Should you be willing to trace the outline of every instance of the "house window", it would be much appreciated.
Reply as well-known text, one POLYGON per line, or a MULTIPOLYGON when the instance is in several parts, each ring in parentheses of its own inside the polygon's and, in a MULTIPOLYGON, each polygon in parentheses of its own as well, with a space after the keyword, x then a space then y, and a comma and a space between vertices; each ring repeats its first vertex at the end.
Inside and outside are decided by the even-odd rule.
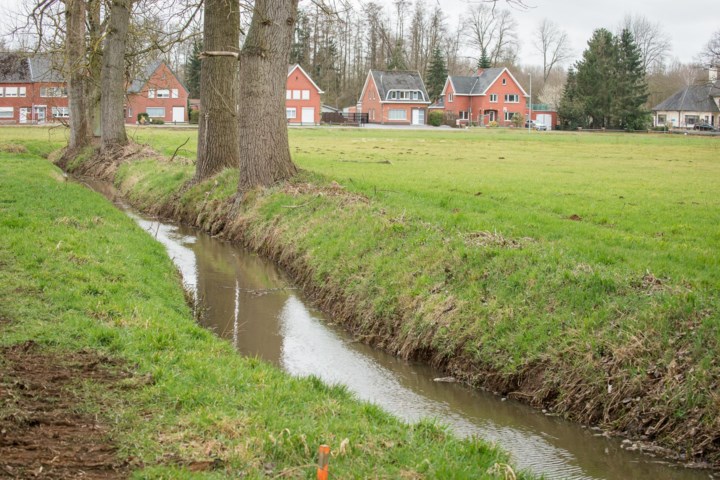
POLYGON ((40 89, 40 97, 67 97, 67 89, 59 87, 44 87, 40 89))
POLYGON ((293 100, 300 100, 301 98, 301 91, 299 90, 293 90, 293 100))
POLYGON ((297 116, 297 112, 296 108, 286 108, 286 118, 289 119, 295 119, 297 116))
POLYGON ((508 103, 519 103, 519 95, 517 94, 505 94, 505 102, 508 103))
POLYGON ((667 116, 664 114, 660 115, 660 113, 657 117, 657 125, 665 125, 667 121, 667 116))
POLYGON ((155 98, 155 90, 153 89, 149 89, 148 92, 148 98, 152 99, 155 98))
POLYGON ((468 120, 469 116, 469 112, 467 111, 460 111, 459 114, 459 119, 462 120, 468 120))
POLYGON ((403 109, 390 109, 388 115, 388 120, 395 121, 406 121, 407 119, 407 111, 403 109))
POLYGON ((310 91, 308 90, 302 90, 302 100, 309 100, 310 98, 310 91))
POLYGON ((497 103, 498 101, 498 95, 496 94, 491 94, 490 97, 489 101, 492 103, 497 103))
POLYGON ((172 89, 171 94, 172 98, 179 98, 179 90, 177 89, 172 89))
POLYGON ((496 113, 494 110, 489 112, 489 121, 494 122, 492 121, 496 121, 497 115, 496 117, 496 113))
POLYGON ((0 119, 10 119, 14 118, 14 108, 12 107, 0 107, 0 119))
POLYGON ((507 111, 503 113, 505 114, 504 115, 505 121, 512 121, 513 118, 515 114, 515 112, 511 112, 507 111))
POLYGON ((170 98, 170 90, 168 89, 161 89, 157 90, 157 98, 170 98))
POLYGON ((22 97, 26 97, 26 87, 19 87, 19 96, 22 97))
POLYGON ((18 95, 18 88, 16 87, 6 87, 5 90, 5 96, 8 97, 17 97, 18 95))
POLYGON ((286 90, 286 100, 291 100, 292 98, 292 91, 288 90, 286 90))
POLYGON ((502 80, 502 85, 506 85, 507 84, 507 80, 508 79, 504 78, 502 80))
POLYGON ((69 118, 69 107, 52 107, 52 116, 55 118, 69 118))
POLYGON ((452 103, 454 98, 454 94, 450 93, 449 95, 448 93, 448 102, 451 103, 452 103))
POLYGON ((0 87, 0 97, 4 97, 4 88, 2 87, 0 87))
POLYGON ((699 116, 695 115, 686 115, 685 118, 685 124, 688 125, 695 125, 699 120, 699 116))
POLYGON ((164 118, 165 116, 165 108, 163 107, 147 107, 146 112, 150 118, 164 118))

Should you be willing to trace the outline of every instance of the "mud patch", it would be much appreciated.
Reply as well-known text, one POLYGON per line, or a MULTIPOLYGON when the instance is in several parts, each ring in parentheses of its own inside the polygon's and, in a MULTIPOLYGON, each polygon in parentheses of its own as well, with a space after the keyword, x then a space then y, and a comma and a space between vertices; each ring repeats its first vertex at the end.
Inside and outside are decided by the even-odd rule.
POLYGON ((72 478, 105 479, 128 478, 130 470, 129 465, 117 458, 115 447, 107 441, 108 426, 101 423, 99 419, 88 414, 78 413, 82 401, 74 392, 73 387, 86 379, 104 385, 112 385, 128 375, 113 367, 112 360, 84 351, 61 355, 42 352, 33 341, 0 349, 0 478, 32 478, 61 479, 72 478))
POLYGON ((574 221, 582 221, 583 219, 579 215, 575 214, 572 215, 566 218, 569 220, 574 221))

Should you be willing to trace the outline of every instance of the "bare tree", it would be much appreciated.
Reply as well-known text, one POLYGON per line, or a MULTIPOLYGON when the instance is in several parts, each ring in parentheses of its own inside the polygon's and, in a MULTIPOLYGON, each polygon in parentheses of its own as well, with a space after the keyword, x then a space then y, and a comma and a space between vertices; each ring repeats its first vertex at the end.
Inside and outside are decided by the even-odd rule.
POLYGON ((292 176, 298 171, 290 156, 285 110, 285 95, 288 63, 295 21, 297 14, 298 0, 256 0, 251 25, 240 54, 240 84, 239 99, 242 106, 239 115, 240 141, 241 148, 239 192, 243 193, 258 186, 269 186, 292 176))
POLYGON ((633 16, 629 15, 624 18, 621 29, 626 29, 630 31, 637 45, 641 52, 643 68, 646 72, 650 72, 660 69, 671 49, 671 43, 668 35, 664 32, 660 23, 653 23, 645 17, 641 15, 633 16))
POLYGON ((133 0, 112 0, 104 46, 102 60, 101 85, 101 127, 102 151, 108 151, 128 143, 125 127, 123 107, 125 95, 125 55, 133 0))
POLYGON ((568 36, 566 32, 560 29, 558 25, 547 19, 543 19, 536 30, 536 41, 535 46, 538 52, 542 53, 543 61, 543 83, 547 82, 548 78, 555 67, 569 59, 571 54, 568 43, 568 36))
POLYGON ((708 42, 703 49, 701 53, 701 59, 704 64, 711 67, 720 67, 720 30, 716 30, 713 34, 708 42))
POLYGON ((85 41, 86 27, 86 7, 85 0, 64 0, 65 6, 66 30, 66 59, 65 63, 68 69, 68 85, 69 95, 70 125, 69 150, 74 151, 89 144, 92 137, 88 120, 86 102, 86 47, 85 41))
MULTIPOLYGON (((240 152, 237 116, 238 95, 237 76, 239 52, 240 20, 240 6, 238 0, 206 0, 204 22, 204 51, 201 57, 201 85, 200 89, 201 111, 198 134, 198 150, 196 168, 196 180, 202 180, 228 167, 239 167, 240 152)), ((252 112, 259 115, 262 110, 252 112)))
POLYGON ((493 1, 493 6, 483 3, 469 6, 466 24, 466 30, 469 37, 470 44, 479 52, 485 51, 489 55, 492 65, 496 66, 502 62, 512 63, 516 59, 518 50, 517 33, 517 24, 510 11, 496 9, 493 1))

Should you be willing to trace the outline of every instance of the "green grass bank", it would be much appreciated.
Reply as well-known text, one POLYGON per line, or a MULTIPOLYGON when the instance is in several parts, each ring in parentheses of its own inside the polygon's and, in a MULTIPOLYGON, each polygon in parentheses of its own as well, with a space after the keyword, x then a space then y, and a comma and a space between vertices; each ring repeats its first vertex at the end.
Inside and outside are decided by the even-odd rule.
MULTIPOLYGON (((422 358, 469 382, 591 424, 596 424, 667 449, 666 455, 720 465, 720 402, 717 397, 720 312, 720 200, 715 191, 720 172, 720 143, 715 139, 663 135, 573 134, 476 130, 470 132, 312 129, 291 130, 292 157, 305 171, 291 183, 251 195, 237 208, 233 207, 237 172, 227 171, 178 195, 180 188, 193 175, 194 132, 190 131, 133 129, 136 141, 149 144, 168 157, 189 137, 173 162, 158 158, 123 163, 113 175, 116 185, 141 209, 170 216, 249 245, 284 265, 322 308, 347 324, 359 338, 408 358, 422 358)), ((93 165, 80 157, 73 166, 93 165)))
MULTIPOLYGON (((79 410, 104 419, 110 426, 109 436, 121 459, 126 459, 134 469, 134 478, 316 478, 313 466, 317 447, 324 442, 332 445, 331 473, 336 478, 503 478, 504 469, 495 465, 507 462, 503 454, 479 440, 459 440, 428 421, 408 426, 373 405, 356 401, 344 388, 326 386, 315 378, 295 379, 257 360, 238 356, 231 346, 195 324, 185 300, 177 272, 160 244, 153 241, 134 222, 99 195, 66 180, 59 169, 43 158, 63 138, 55 131, 5 129, 0 131, 0 348, 33 340, 47 352, 91 351, 119 361, 120 367, 133 373, 110 390, 88 381, 79 382, 74 391, 82 400, 79 410), (194 472, 197 465, 213 467, 194 472)), ((3 419, 14 412, 0 410, 3 419)))

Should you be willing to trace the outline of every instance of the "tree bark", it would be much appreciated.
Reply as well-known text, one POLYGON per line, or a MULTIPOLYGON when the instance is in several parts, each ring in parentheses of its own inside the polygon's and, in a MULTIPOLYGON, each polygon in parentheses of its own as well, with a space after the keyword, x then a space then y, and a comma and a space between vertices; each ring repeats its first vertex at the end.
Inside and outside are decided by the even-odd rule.
POLYGON ((298 172, 290 157, 285 106, 285 96, 289 56, 299 0, 257 0, 251 24, 240 57, 240 100, 239 122, 241 151, 239 192, 243 193, 257 186, 270 186, 291 177, 298 172))
POLYGON ((206 0, 204 20, 204 55, 201 55, 201 68, 200 91, 201 109, 198 134, 198 149, 195 180, 202 180, 209 177, 225 168, 238 168, 240 153, 237 119, 238 99, 237 84, 240 26, 240 9, 238 0, 206 0))
POLYGON ((89 29, 88 64, 89 77, 86 85, 87 89, 87 99, 86 104, 88 121, 94 137, 100 138, 102 130, 101 125, 101 110, 100 106, 101 92, 102 50, 102 46, 103 28, 101 20, 101 4, 102 0, 87 0, 87 16, 89 29))
POLYGON ((85 39, 85 0, 65 0, 66 8, 66 46, 67 64, 69 68, 68 87, 70 117, 69 119, 70 127, 69 150, 76 150, 90 144, 91 137, 86 108, 86 88, 85 77, 86 67, 85 62, 86 58, 85 39))
POLYGON ((108 151, 128 143, 125 127, 123 109, 126 89, 125 80, 125 55, 129 26, 129 22, 132 5, 132 0, 112 0, 107 33, 103 53, 101 79, 101 99, 102 151, 108 151))

